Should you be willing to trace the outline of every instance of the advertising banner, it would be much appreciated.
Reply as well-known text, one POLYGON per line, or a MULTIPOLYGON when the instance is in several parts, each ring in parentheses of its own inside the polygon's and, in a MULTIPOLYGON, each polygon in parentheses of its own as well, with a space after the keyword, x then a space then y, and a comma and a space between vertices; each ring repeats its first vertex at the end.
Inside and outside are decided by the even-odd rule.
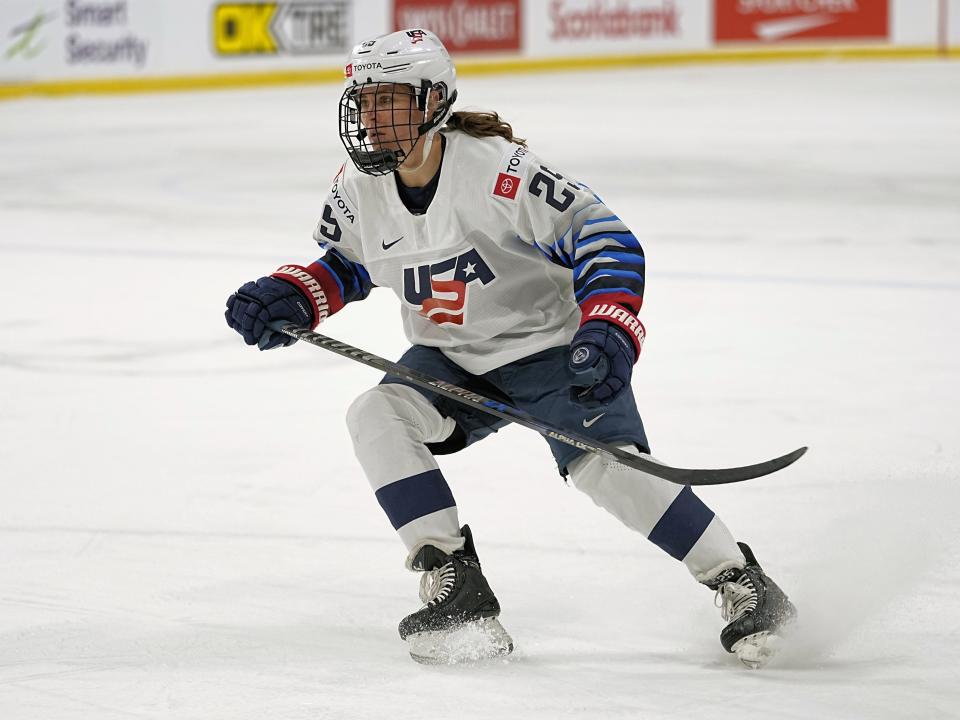
POLYGON ((393 29, 421 28, 435 32, 451 53, 508 51, 519 52, 522 47, 522 8, 520 0, 393 0, 393 29))
POLYGON ((79 76, 127 74, 141 72, 153 62, 158 50, 155 40, 158 27, 163 27, 161 10, 155 5, 122 1, 81 3, 74 0, 63 2, 25 2, 21 0, 4 0, 0 23, 0 78, 60 75, 79 76))
POLYGON ((342 67, 343 59, 361 35, 387 32, 388 0, 279 0, 275 2, 228 2, 207 0, 0 0, 0 81, 21 82, 78 78, 137 78, 168 75, 178 76, 342 67))
POLYGON ((691 2, 683 0, 551 0, 528 4, 529 31, 527 37, 530 54, 552 56, 575 55, 636 54, 674 49, 707 49, 711 43, 708 2, 691 2))
POLYGON ((937 50, 947 55, 947 46, 960 44, 960 0, 271 0, 0 0, 0 89, 10 95, 35 83, 69 84, 89 88, 118 80, 118 87, 138 88, 212 85, 224 79, 224 85, 312 78, 334 79, 352 45, 363 39, 402 28, 425 27, 437 33, 456 56, 469 55, 470 62, 482 64, 497 54, 548 65, 556 61, 573 67, 592 59, 612 58, 615 63, 646 55, 670 58, 706 57, 714 48, 729 56, 746 45, 805 51, 855 44, 858 50, 937 50))
POLYGON ((889 0, 715 0, 715 38, 718 43, 731 42, 746 42, 775 43, 802 40, 842 39, 847 40, 887 40, 889 33, 889 0))
POLYGON ((350 3, 346 0, 316 0, 308 2, 297 0, 296 2, 246 3, 222 3, 215 6, 213 16, 214 47, 219 55, 249 54, 305 55, 346 54, 351 44, 350 3))

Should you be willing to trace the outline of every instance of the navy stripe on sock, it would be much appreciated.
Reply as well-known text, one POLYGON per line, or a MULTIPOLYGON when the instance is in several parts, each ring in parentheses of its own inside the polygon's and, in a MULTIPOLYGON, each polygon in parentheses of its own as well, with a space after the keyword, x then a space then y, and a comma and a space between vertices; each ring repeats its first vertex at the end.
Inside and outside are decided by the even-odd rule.
POLYGON ((703 534, 715 515, 692 491, 690 486, 686 486, 675 499, 650 533, 648 539, 678 560, 682 560, 703 534))
POLYGON ((377 499, 387 515, 394 528, 398 529, 411 521, 442 509, 455 506, 455 501, 448 485, 440 470, 432 470, 402 479, 387 485, 376 491, 377 499))

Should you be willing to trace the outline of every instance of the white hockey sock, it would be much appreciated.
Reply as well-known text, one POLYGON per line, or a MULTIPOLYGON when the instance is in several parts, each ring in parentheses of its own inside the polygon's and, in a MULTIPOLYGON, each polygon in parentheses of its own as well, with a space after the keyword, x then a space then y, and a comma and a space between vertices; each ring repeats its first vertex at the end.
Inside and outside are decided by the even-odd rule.
POLYGON ((443 441, 455 430, 455 421, 441 415, 427 398, 413 388, 397 384, 383 384, 365 392, 354 401, 347 413, 347 423, 357 457, 378 499, 408 550, 407 568, 421 547, 430 544, 447 553, 463 548, 457 509, 450 490, 426 444, 443 441))
MULTIPOLYGON (((722 521, 686 487, 675 484, 604 458, 594 453, 586 453, 569 465, 569 477, 574 486, 591 497, 595 504, 611 513, 627 526, 642 534, 674 557, 682 561, 698 581, 702 582, 728 567, 743 566, 744 559, 731 534, 722 521)), ((640 454, 634 446, 622 446, 624 451, 640 454)), ((654 461, 648 454, 643 456, 654 461)))
POLYGON ((709 525, 694 545, 683 559, 685 565, 698 582, 706 582, 725 570, 735 567, 742 568, 746 565, 745 559, 729 529, 719 517, 714 515, 709 525))

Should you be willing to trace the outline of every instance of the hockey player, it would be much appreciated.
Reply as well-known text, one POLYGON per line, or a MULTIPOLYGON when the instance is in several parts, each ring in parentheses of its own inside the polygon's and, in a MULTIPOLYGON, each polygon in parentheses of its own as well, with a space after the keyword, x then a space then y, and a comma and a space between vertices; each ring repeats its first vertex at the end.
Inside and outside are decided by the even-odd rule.
MULTIPOLYGON (((650 451, 629 382, 646 334, 638 317, 644 288, 645 258, 636 237, 590 188, 536 157, 495 112, 452 112, 457 95, 455 69, 443 44, 429 31, 412 29, 377 37, 354 47, 345 69, 345 88, 339 104, 340 137, 350 158, 334 179, 314 235, 325 255, 306 266, 289 264, 241 288, 227 300, 226 322, 250 344, 266 349, 293 344, 294 338, 268 330, 268 322, 281 321, 311 329, 350 302, 363 300, 374 287, 390 287, 401 301, 404 329, 412 345, 399 362, 448 382, 506 402, 555 424, 644 455, 650 451)), ((401 620, 399 630, 417 660, 436 661, 464 659, 452 637, 478 630, 483 642, 469 650, 482 656, 510 652, 513 643, 497 620, 501 608, 482 572, 470 530, 460 526, 456 504, 435 456, 458 451, 495 431, 504 423, 389 376, 354 401, 346 416, 356 455, 382 507, 407 549, 406 567, 422 573, 420 591, 423 607, 401 620)), ((792 603, 760 567, 747 545, 736 542, 727 527, 691 490, 548 439, 561 474, 600 506, 685 565, 696 579, 719 595, 724 620, 721 645, 751 667, 760 666, 773 654, 782 626, 796 615, 792 603)))

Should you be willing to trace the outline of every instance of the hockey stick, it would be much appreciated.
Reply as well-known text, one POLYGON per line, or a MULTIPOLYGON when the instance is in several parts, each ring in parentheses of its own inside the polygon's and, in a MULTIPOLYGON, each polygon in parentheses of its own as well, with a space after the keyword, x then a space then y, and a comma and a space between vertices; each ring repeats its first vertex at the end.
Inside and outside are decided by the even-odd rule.
POLYGON ((751 479, 772 473, 788 466, 801 457, 808 448, 803 447, 780 457, 749 466, 720 469, 685 469, 668 466, 626 452, 614 446, 565 430, 559 429, 516 408, 430 376, 417 370, 400 365, 318 333, 280 322, 268 323, 271 329, 341 355, 483 412, 532 429, 544 436, 588 452, 595 453, 625 465, 677 484, 696 486, 727 484, 751 479))

